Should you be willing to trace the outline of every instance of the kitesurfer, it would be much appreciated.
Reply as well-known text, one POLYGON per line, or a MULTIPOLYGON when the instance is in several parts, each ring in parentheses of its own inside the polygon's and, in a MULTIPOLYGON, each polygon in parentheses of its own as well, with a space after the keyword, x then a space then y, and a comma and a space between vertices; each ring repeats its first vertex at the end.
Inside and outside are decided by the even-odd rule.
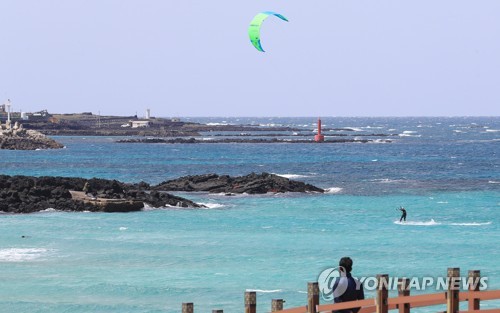
POLYGON ((403 221, 407 222, 406 221, 407 212, 405 208, 401 206, 399 209, 401 212, 402 210, 402 216, 401 214, 400 222, 403 221))

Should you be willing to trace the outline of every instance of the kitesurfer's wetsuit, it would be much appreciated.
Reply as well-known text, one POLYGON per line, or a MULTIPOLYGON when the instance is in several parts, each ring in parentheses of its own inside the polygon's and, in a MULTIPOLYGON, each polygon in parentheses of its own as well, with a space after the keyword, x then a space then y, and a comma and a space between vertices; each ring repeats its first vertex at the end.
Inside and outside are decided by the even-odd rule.
POLYGON ((405 209, 404 208, 400 208, 401 212, 402 210, 402 215, 400 219, 400 223, 402 221, 406 221, 406 217, 407 213, 405 209))

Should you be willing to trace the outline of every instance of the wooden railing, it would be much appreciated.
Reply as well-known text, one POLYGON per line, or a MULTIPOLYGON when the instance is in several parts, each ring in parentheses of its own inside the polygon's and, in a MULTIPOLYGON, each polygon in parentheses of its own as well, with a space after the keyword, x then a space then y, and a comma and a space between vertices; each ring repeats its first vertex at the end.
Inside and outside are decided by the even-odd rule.
MULTIPOLYGON (((500 308, 492 309, 480 309, 480 301, 495 300, 500 299, 500 290, 479 290, 480 271, 475 270, 469 271, 468 276, 469 280, 476 283, 469 284, 469 290, 460 292, 460 272, 459 268, 449 268, 447 274, 447 290, 439 293, 410 296, 409 281, 407 278, 398 280, 398 297, 388 298, 388 290, 389 280, 388 275, 377 275, 377 292, 375 298, 340 303, 332 304, 324 304, 320 305, 319 300, 320 295, 318 282, 310 282, 307 286, 307 305, 305 306, 283 309, 284 299, 273 299, 271 303, 271 312, 280 313, 329 313, 333 311, 360 308, 359 313, 386 313, 390 310, 397 310, 401 313, 409 313, 411 308, 425 307, 446 304, 447 308, 446 313, 500 313, 500 308), (459 302, 468 301, 468 310, 464 311, 459 311, 459 302)), ((256 313, 256 306, 257 302, 256 292, 245 292, 244 302, 245 306, 245 313, 256 313)), ((194 313, 194 308, 193 303, 182 303, 182 313, 194 313)), ((223 310, 213 310, 212 313, 223 313, 223 310)))

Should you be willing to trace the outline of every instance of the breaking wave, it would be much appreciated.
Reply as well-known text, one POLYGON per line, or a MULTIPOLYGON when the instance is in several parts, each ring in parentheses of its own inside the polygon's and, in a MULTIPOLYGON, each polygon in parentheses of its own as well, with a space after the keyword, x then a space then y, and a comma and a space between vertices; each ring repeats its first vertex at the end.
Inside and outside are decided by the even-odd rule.
POLYGON ((51 250, 43 248, 9 248, 7 249, 0 249, 0 262, 17 262, 32 261, 40 258, 46 255, 51 250))
POLYGON ((340 193, 343 189, 344 188, 338 187, 330 187, 325 189, 325 193, 334 194, 340 193))

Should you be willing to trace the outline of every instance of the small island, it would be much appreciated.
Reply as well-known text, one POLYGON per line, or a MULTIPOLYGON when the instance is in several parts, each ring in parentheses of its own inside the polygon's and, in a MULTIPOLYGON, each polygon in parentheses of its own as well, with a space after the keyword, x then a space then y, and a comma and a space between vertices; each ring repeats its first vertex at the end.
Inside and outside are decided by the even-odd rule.
POLYGON ((293 180, 277 175, 264 172, 260 174, 253 173, 244 176, 232 177, 227 175, 207 174, 203 175, 187 176, 176 179, 163 182, 153 188, 154 190, 169 191, 200 191, 213 193, 238 194, 244 193, 249 194, 281 193, 290 192, 312 192, 323 193, 325 190, 303 182, 293 180))

